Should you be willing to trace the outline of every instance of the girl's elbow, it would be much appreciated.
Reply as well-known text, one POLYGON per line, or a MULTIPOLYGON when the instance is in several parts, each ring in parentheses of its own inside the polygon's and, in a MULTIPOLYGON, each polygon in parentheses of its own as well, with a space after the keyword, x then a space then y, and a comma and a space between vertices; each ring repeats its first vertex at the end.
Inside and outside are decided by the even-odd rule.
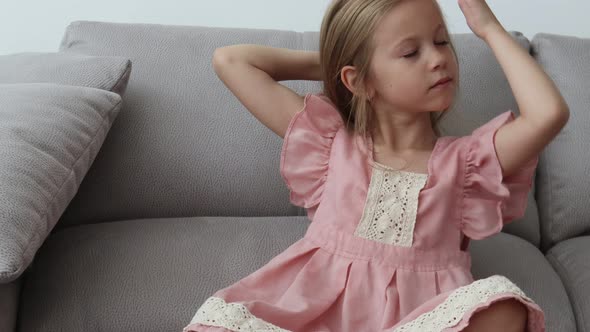
POLYGON ((570 113, 569 107, 563 98, 556 98, 555 102, 548 105, 544 108, 544 114, 547 114, 545 121, 554 125, 558 125, 565 126, 569 119, 570 113))
POLYGON ((216 48, 213 53, 212 59, 212 63, 213 67, 217 73, 223 64, 228 62, 230 61, 230 57, 226 49, 222 47, 220 48, 216 48))
POLYGON ((247 61, 246 57, 243 55, 245 54, 244 49, 241 45, 230 45, 228 46, 220 47, 215 49, 213 53, 212 60, 212 65, 216 73, 219 75, 221 71, 225 69, 230 66, 247 61))
POLYGON ((560 121, 565 127, 565 124, 569 121, 570 113, 569 107, 565 101, 562 101, 559 106, 558 104, 557 111, 557 121, 560 121))

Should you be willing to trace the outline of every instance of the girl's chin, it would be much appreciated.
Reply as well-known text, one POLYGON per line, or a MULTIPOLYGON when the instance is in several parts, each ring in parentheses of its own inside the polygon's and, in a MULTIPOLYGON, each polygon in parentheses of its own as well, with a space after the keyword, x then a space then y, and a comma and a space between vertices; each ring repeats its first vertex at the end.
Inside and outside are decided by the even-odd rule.
POLYGON ((440 112, 449 110, 450 106, 451 108, 451 103, 447 103, 449 104, 442 104, 434 106, 427 108, 429 111, 430 112, 440 112))
POLYGON ((451 98, 444 98, 446 99, 441 99, 441 100, 434 103, 433 103, 431 108, 433 111, 438 112, 443 111, 448 109, 452 106, 453 102, 453 99, 451 98))

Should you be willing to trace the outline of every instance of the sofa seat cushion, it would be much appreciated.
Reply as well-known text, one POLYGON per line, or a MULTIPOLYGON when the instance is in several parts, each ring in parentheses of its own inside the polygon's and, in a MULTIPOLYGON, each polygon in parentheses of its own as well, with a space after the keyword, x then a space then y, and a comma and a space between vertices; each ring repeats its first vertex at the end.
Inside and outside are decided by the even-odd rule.
POLYGON ((472 241, 470 245, 470 251, 472 255, 472 269, 475 279, 480 279, 496 274, 504 275, 515 283, 545 311, 546 325, 546 331, 575 331, 575 320, 571 305, 563 284, 558 275, 543 255, 540 250, 525 240, 510 234, 502 233, 482 241, 472 241))
MULTIPOLYGON (((191 319, 196 311, 208 296, 253 272, 304 235, 309 222, 307 217, 203 217, 172 219, 149 219, 93 224, 71 227, 56 232, 46 241, 25 277, 20 307, 19 331, 56 330, 78 331, 85 330, 120 331, 180 331, 191 319)), ((533 245, 515 236, 501 233, 487 240, 471 242, 476 277, 483 277, 496 273, 503 274, 511 278, 546 311, 548 319, 548 331, 572 331, 573 316, 563 285, 547 261, 533 245)))
POLYGON ((51 235, 44 244, 25 276, 19 312, 19 331, 181 331, 208 295, 254 271, 302 236, 309 222, 305 217, 210 217, 172 219, 147 219, 84 225, 63 229, 51 235))
POLYGON ((547 254, 547 258, 553 266, 560 276, 569 295, 572 303, 573 310, 576 316, 577 326, 578 331, 590 331, 590 236, 584 236, 561 242, 551 249, 547 254))

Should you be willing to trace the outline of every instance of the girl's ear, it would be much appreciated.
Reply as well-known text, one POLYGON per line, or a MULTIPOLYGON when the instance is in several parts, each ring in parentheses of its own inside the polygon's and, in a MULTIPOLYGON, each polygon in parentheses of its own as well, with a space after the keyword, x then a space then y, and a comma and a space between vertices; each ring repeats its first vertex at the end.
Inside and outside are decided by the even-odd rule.
POLYGON ((356 68, 353 66, 348 65, 344 67, 343 67, 341 71, 340 72, 341 80, 346 87, 352 94, 356 94, 358 88, 357 85, 357 78, 358 74, 356 68))
POLYGON ((361 82, 358 82, 358 72, 354 66, 347 65, 342 69, 340 73, 341 75, 341 79, 343 83, 352 94, 357 95, 364 90, 368 99, 372 99, 373 92, 371 92, 372 89, 368 86, 360 86, 361 82))

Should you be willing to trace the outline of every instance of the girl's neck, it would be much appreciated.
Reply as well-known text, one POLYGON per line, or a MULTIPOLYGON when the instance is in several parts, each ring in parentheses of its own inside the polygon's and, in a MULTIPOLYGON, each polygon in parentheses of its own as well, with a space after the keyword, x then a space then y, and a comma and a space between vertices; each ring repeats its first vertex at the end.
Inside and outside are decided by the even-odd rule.
POLYGON ((394 152, 415 151, 431 150, 434 146, 434 144, 438 138, 432 127, 430 120, 430 114, 426 113, 421 114, 397 115, 389 116, 385 118, 377 119, 375 128, 371 132, 372 141, 374 146, 394 152))

